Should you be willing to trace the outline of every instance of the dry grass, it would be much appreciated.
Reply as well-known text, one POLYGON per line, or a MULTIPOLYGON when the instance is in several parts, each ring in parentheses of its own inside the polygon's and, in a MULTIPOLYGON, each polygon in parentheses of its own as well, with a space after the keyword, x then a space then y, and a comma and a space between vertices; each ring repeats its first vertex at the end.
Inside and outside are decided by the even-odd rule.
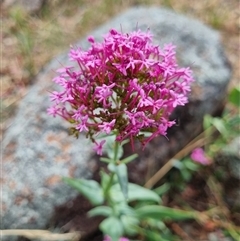
POLYGON ((200 1, 196 0, 189 1, 185 0, 113 0, 74 0, 70 1, 56 0, 48 1, 39 13, 35 15, 31 15, 16 6, 2 9, 2 21, 1 38, 2 42, 1 55, 1 66, 0 73, 2 81, 1 88, 1 116, 2 130, 6 129, 14 112, 15 108, 21 99, 27 93, 27 88, 32 82, 33 78, 50 59, 67 49, 71 43, 75 42, 84 36, 93 29, 117 14, 132 6, 142 4, 168 7, 177 12, 200 19, 207 24, 220 31, 228 58, 233 66, 233 74, 232 83, 236 84, 240 77, 239 70, 239 31, 240 25, 239 20, 240 16, 239 7, 239 2, 236 0, 204 0, 200 1))

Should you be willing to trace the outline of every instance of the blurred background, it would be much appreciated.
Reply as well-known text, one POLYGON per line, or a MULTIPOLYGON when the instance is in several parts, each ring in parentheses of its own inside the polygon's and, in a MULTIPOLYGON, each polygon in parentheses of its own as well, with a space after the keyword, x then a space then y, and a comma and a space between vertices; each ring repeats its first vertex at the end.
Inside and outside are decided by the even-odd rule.
POLYGON ((34 83, 34 77, 44 66, 48 61, 64 51, 68 50, 69 46, 87 35, 90 31, 131 6, 144 5, 166 7, 171 9, 176 12, 184 14, 198 19, 220 32, 223 44, 228 58, 233 68, 233 74, 230 88, 236 84, 239 79, 239 47, 240 12, 238 0, 194 0, 190 1, 184 0, 90 0, 37 0, 31 1, 1 0, 1 16, 2 20, 1 33, 1 67, 0 71, 1 79, 1 134, 9 126, 11 118, 20 100, 27 92, 28 87, 34 83))

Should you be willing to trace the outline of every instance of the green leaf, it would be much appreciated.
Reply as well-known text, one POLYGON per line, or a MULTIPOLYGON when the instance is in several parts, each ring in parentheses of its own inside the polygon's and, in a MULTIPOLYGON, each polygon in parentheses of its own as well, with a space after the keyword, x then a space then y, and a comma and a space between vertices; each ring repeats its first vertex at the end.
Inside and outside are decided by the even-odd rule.
POLYGON ((121 160, 121 163, 125 163, 126 164, 132 161, 138 157, 138 154, 134 154, 130 156, 121 160))
POLYGON ((94 205, 99 205, 103 203, 104 201, 103 191, 102 190, 98 182, 94 181, 95 180, 76 179, 64 177, 63 180, 66 183, 76 189, 81 193, 94 205))
POLYGON ((152 241, 169 241, 169 240, 162 238, 159 232, 159 231, 150 230, 144 229, 143 231, 145 239, 143 240, 152 241))
POLYGON ((130 236, 133 236, 137 234, 138 233, 139 221, 136 217, 132 217, 127 215, 122 215, 121 218, 122 224, 124 228, 126 234, 130 236))
POLYGON ((170 184, 169 183, 165 183, 159 187, 155 189, 154 188, 154 192, 155 192, 160 196, 161 196, 167 192, 170 188, 170 184))
POLYGON ((140 200, 146 200, 151 201, 158 202, 160 201, 160 197, 153 191, 147 188, 137 185, 138 184, 129 183, 129 194, 128 199, 129 201, 140 200))
POLYGON ((169 219, 174 220, 180 220, 193 219, 197 216, 195 211, 185 211, 171 208, 162 206, 154 205, 147 205, 149 206, 144 206, 140 208, 137 209, 136 212, 137 215, 140 219, 151 218, 158 220, 165 220, 169 219))
POLYGON ((108 166, 108 170, 113 173, 116 173, 116 165, 113 163, 109 163, 108 166))
POLYGON ((238 107, 240 107, 240 87, 235 87, 237 88, 233 88, 230 93, 228 98, 229 102, 233 104, 238 107))
POLYGON ((220 132, 223 137, 227 138, 228 134, 228 132, 225 125, 224 120, 220 118, 215 118, 217 117, 213 118, 212 123, 215 128, 220 132))
POLYGON ((111 163, 112 161, 113 160, 108 158, 102 157, 99 159, 103 162, 107 163, 111 163))
POLYGON ((99 225, 101 231, 106 235, 109 235, 111 237, 112 241, 119 241, 119 238, 124 235, 123 234, 124 231, 122 223, 118 218, 112 216, 110 217, 109 217, 102 222, 101 221, 100 227, 99 225))
MULTIPOLYGON (((137 200, 148 201, 153 201, 158 203, 160 201, 160 197, 153 191, 138 185, 137 184, 129 183, 128 186, 128 199, 127 201, 129 202, 137 200)), ((120 187, 119 184, 114 184, 116 185, 113 185, 110 191, 111 198, 116 202, 121 202, 125 200, 125 199, 123 195, 120 191, 120 187)))
POLYGON ((123 194, 126 199, 128 198, 128 177, 127 168, 126 164, 122 163, 121 164, 116 166, 116 172, 119 182, 121 189, 123 194))
POLYGON ((97 207, 96 207, 92 209, 88 212, 89 217, 98 216, 105 216, 107 217, 111 215, 112 213, 112 209, 110 207, 106 206, 99 206, 97 207))
POLYGON ((117 203, 113 203, 114 212, 115 216, 120 216, 124 215, 133 216, 135 215, 135 210, 131 207, 125 202, 115 202, 117 203))
POLYGON ((151 190, 138 185, 137 184, 129 183, 129 191, 128 200, 131 201, 138 200, 142 200, 158 202, 160 201, 160 197, 153 191, 151 190))
POLYGON ((106 142, 105 147, 105 149, 109 158, 109 159, 114 160, 116 158, 116 160, 119 160, 123 155, 123 147, 117 142, 116 141, 116 135, 110 135, 112 136, 105 137, 106 142), (116 156, 115 155, 116 153, 116 156))
POLYGON ((204 125, 204 130, 206 130, 212 126, 212 121, 213 117, 211 115, 207 114, 204 116, 203 127, 204 125))
POLYGON ((107 187, 110 181, 110 176, 106 173, 103 171, 100 172, 101 180, 101 186, 104 191, 107 187))
POLYGON ((161 230, 162 233, 166 232, 168 230, 166 225, 165 224, 162 220, 158 220, 150 218, 146 218, 148 219, 144 220, 144 224, 146 221, 147 225, 148 225, 152 228, 154 228, 160 230, 161 230))
POLYGON ((180 170, 184 167, 183 166, 182 162, 176 159, 173 161, 173 167, 174 167, 180 170))
POLYGON ((190 170, 193 171, 197 171, 199 169, 199 165, 193 162, 190 158, 187 158, 182 161, 185 167, 190 170))
POLYGON ((240 115, 235 115, 237 116, 233 116, 229 119, 227 119, 228 129, 229 133, 232 135, 238 135, 240 128, 240 115))
POLYGON ((192 176, 191 172, 187 169, 186 170, 185 168, 181 170, 181 174, 184 180, 188 182, 188 180, 189 182, 192 176))

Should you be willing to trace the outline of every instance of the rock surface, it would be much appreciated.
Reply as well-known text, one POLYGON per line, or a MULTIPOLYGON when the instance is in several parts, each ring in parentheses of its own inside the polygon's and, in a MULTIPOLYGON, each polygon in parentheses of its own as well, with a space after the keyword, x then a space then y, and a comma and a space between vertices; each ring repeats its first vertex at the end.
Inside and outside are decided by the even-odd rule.
MULTIPOLYGON (((96 167, 95 161, 92 157, 92 148, 83 135, 77 140, 68 136, 67 129, 68 124, 58 118, 54 119, 46 115, 46 109, 49 105, 48 91, 54 88, 52 84, 53 71, 61 65, 67 65, 67 54, 63 54, 52 61, 36 78, 35 84, 29 89, 29 93, 22 101, 10 128, 6 132, 2 145, 3 149, 2 175, 1 179, 2 191, 2 217, 1 229, 24 228, 44 228, 54 213, 54 208, 65 203, 77 196, 76 192, 61 182, 61 176, 66 176, 90 178, 96 167)), ((166 158, 180 149, 200 131, 202 119, 205 113, 215 114, 222 109, 227 85, 230 79, 231 72, 221 46, 218 33, 199 22, 167 10, 153 7, 149 8, 143 7, 131 9, 90 33, 97 41, 111 28, 121 29, 125 32, 134 30, 138 27, 145 30, 149 27, 155 38, 155 42, 162 46, 166 43, 171 42, 176 45, 180 66, 191 66, 195 74, 196 82, 193 86, 193 91, 190 97, 190 102, 186 107, 177 109, 173 116, 179 120, 179 125, 173 128, 169 133, 169 141, 164 138, 157 138, 140 156, 136 163, 138 168, 131 174, 131 178, 139 183, 143 181, 142 173, 146 174, 147 159, 151 159, 152 170, 156 171, 166 158)), ((88 46, 87 40, 77 43, 84 48, 88 46)))

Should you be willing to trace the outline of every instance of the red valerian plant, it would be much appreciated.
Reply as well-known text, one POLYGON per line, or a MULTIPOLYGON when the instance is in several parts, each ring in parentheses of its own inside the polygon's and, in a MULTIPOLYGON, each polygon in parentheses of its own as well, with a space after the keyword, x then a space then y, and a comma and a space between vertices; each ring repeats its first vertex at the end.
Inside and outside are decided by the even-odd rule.
MULTIPOLYGON (((153 44, 150 32, 135 31, 129 34, 125 34, 112 29, 105 37, 102 43, 96 43, 93 37, 89 37, 90 48, 86 51, 79 48, 71 48, 69 56, 74 65, 57 70, 58 75, 54 78, 54 82, 61 86, 63 90, 52 92, 50 97, 54 105, 47 110, 50 115, 62 117, 72 124, 72 131, 77 137, 80 132, 85 132, 95 145, 94 149, 100 156, 105 148, 107 157, 101 157, 100 161, 107 163, 108 170, 100 172, 101 180, 100 184, 96 180, 78 179, 64 177, 64 181, 82 193, 94 206, 88 213, 91 217, 100 215, 106 218, 98 225, 106 240, 117 241, 129 240, 128 237, 141 237, 141 240, 150 240, 153 234, 146 231, 150 224, 145 225, 150 219, 151 215, 157 213, 157 222, 165 215, 176 214, 177 210, 171 210, 160 205, 149 205, 149 203, 160 203, 160 197, 156 192, 128 181, 127 164, 137 158, 137 153, 123 158, 123 145, 130 140, 133 148, 133 140, 138 138, 144 147, 150 140, 159 135, 166 136, 168 128, 175 124, 175 120, 170 122, 169 118, 172 112, 176 107, 185 105, 188 101, 187 95, 190 91, 190 85, 193 81, 192 73, 189 68, 179 68, 176 61, 175 45, 169 44, 162 48, 153 44), (140 203, 135 208, 131 205, 133 201, 140 203)), ((193 214, 180 213, 179 215, 185 217, 192 217, 193 214)))
POLYGON ((114 132, 116 136, 116 141, 121 142, 126 139, 130 139, 132 144, 135 138, 139 139, 144 146, 155 137, 159 135, 165 135, 168 128, 175 124, 175 121, 169 121, 169 117, 175 107, 185 105, 188 101, 187 96, 190 91, 190 85, 193 81, 192 73, 189 68, 179 68, 176 61, 175 45, 170 44, 166 45, 162 48, 152 43, 152 36, 149 31, 143 32, 139 30, 128 34, 122 33, 112 29, 105 37, 102 43, 96 43, 93 37, 87 38, 91 45, 90 49, 85 51, 80 48, 71 48, 69 55, 71 61, 78 65, 75 67, 71 66, 57 70, 58 76, 54 78, 54 82, 64 88, 61 92, 55 91, 51 93, 51 100, 55 104, 47 110, 49 114, 54 116, 61 116, 73 125, 72 130, 76 135, 80 132, 86 132, 88 137, 95 143, 95 149, 97 153, 101 155, 105 141, 97 142, 95 137, 101 134, 109 134, 114 132), (144 132, 151 133, 147 136, 144 136, 144 132))

